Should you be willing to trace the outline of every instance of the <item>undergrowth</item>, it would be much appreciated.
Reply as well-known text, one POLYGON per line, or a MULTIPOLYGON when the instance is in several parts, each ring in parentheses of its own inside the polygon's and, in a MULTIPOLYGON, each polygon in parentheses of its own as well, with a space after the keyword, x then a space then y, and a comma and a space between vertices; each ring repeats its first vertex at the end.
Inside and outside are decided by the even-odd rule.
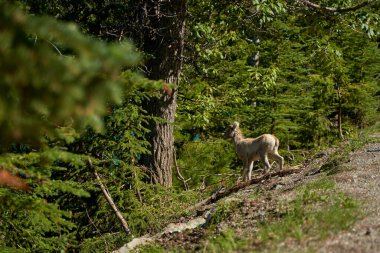
MULTIPOLYGON (((194 191, 178 192, 172 190, 168 190, 158 186, 153 193, 149 193, 149 191, 145 192, 144 201, 134 203, 133 210, 131 207, 129 212, 124 214, 132 231, 134 236, 140 236, 146 233, 154 234, 163 229, 168 223, 177 221, 181 217, 190 215, 186 210, 188 206, 199 201, 200 194, 194 191)), ((121 247, 127 241, 129 241, 133 238, 128 238, 122 231, 117 233, 109 233, 87 239, 82 242, 80 246, 80 252, 108 252, 113 249, 121 247)), ((114 215, 113 213, 109 213, 110 217, 114 215)), ((148 250, 157 250, 156 248, 148 250)), ((96 228, 101 230, 101 227, 96 228)))

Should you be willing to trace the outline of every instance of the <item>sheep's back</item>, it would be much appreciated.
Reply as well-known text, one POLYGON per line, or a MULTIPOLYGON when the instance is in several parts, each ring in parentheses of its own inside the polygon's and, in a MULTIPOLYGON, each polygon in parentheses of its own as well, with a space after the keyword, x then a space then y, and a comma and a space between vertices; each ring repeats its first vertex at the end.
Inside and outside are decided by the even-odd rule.
POLYGON ((270 151, 274 150, 278 142, 278 140, 274 135, 270 134, 263 134, 256 138, 252 138, 251 143, 252 141, 252 145, 255 145, 254 143, 258 143, 256 145, 261 150, 259 151, 270 151))
POLYGON ((250 157, 255 160, 259 158, 261 154, 274 152, 276 148, 276 145, 278 145, 278 140, 274 135, 268 134, 264 134, 254 138, 246 138, 240 141, 236 146, 237 150, 236 150, 238 155, 240 159, 244 160, 250 157))

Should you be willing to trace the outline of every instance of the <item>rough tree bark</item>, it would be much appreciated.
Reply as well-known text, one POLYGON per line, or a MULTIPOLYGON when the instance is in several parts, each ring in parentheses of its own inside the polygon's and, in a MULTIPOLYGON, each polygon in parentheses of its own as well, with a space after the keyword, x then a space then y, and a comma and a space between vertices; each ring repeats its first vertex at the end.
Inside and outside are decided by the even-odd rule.
MULTIPOLYGON (((178 85, 182 67, 183 60, 182 56, 184 44, 185 26, 185 18, 187 11, 186 0, 145 0, 140 1, 139 18, 142 22, 143 35, 142 40, 142 50, 149 55, 145 67, 145 72, 150 79, 157 80, 163 80, 165 83, 178 85)), ((149 114, 160 120, 156 121, 151 121, 149 127, 151 131, 148 137, 151 144, 151 154, 144 156, 142 160, 143 164, 149 168, 152 173, 153 181, 166 187, 172 187, 172 172, 174 144, 173 127, 177 104, 176 106, 178 90, 169 91, 165 88, 158 97, 154 97, 147 101, 145 108, 149 114)))

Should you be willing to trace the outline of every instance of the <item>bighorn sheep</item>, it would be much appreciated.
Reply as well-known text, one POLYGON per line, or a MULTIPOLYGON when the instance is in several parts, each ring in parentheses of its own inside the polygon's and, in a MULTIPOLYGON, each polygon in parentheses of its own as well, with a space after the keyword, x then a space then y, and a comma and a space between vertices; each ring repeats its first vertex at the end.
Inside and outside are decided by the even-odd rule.
POLYGON ((278 154, 278 150, 279 146, 279 142, 278 138, 273 135, 269 134, 264 134, 256 138, 244 138, 239 126, 239 122, 234 122, 227 130, 224 136, 226 138, 232 138, 235 145, 236 150, 238 157, 242 160, 243 164, 242 176, 244 181, 251 180, 251 174, 253 167, 253 162, 260 160, 264 162, 264 173, 267 173, 271 166, 268 160, 268 156, 274 160, 278 163, 280 167, 281 172, 283 168, 284 158, 278 154))

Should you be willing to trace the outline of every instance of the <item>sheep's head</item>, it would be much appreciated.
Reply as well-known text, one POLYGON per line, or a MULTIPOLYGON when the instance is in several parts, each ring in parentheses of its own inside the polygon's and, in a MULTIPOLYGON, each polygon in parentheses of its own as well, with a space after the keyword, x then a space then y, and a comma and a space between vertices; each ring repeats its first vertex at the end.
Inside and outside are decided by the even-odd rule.
POLYGON ((233 138, 236 131, 239 127, 239 123, 238 122, 234 122, 233 124, 228 127, 224 135, 225 140, 226 139, 231 138, 233 138))

